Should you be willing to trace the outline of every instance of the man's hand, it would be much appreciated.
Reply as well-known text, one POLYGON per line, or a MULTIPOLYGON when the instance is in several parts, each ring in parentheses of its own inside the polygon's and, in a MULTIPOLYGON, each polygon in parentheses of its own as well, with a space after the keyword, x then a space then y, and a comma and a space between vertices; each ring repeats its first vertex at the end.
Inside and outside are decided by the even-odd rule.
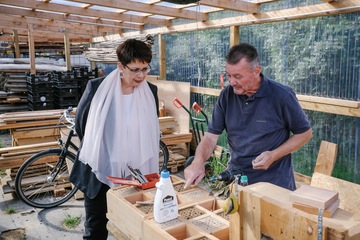
POLYGON ((193 184, 198 185, 201 181, 202 179, 205 175, 205 167, 203 161, 194 159, 191 165, 184 169, 184 175, 186 182, 184 186, 184 189, 188 188, 191 184, 193 184))
POLYGON ((252 161, 253 169, 258 170, 267 170, 271 165, 274 161, 272 160, 272 156, 270 151, 266 151, 262 153, 252 161))
POLYGON ((206 160, 210 157, 214 149, 215 149, 216 143, 219 137, 219 135, 214 134, 207 132, 206 132, 199 144, 196 150, 196 153, 193 161, 190 166, 187 167, 184 171, 184 176, 186 180, 186 182, 184 186, 184 190, 192 184, 198 185, 201 181, 202 179, 205 175, 205 168, 204 164, 206 160))

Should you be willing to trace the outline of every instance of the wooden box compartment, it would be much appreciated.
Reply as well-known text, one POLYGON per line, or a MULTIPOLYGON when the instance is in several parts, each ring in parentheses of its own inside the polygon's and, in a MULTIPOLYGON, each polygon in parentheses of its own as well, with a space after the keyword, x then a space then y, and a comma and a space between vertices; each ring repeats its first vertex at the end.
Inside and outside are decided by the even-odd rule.
MULTIPOLYGON (((195 187, 188 190, 178 192, 177 196, 181 203, 185 204, 186 203, 192 203, 197 202, 203 200, 209 199, 213 199, 213 197, 208 194, 210 193, 201 188, 200 188, 195 187)), ((176 189, 176 185, 178 184, 174 184, 174 188, 176 189)))
POLYGON ((190 220, 188 221, 192 224, 190 225, 196 226, 199 230, 200 228, 200 232, 212 235, 216 237, 218 239, 229 239, 229 222, 222 218, 214 214, 205 214, 190 220))
POLYGON ((201 203, 198 203, 198 207, 200 208, 204 208, 207 210, 212 212, 226 220, 229 221, 229 215, 225 215, 225 214, 221 206, 224 200, 220 199, 217 199, 213 198, 215 199, 205 201, 201 203))
POLYGON ((144 234, 142 239, 173 240, 181 240, 185 239, 188 240, 193 239, 191 240, 199 239, 204 240, 208 239, 219 240, 229 240, 229 224, 215 215, 205 213, 199 217, 193 218, 191 222, 181 217, 164 223, 158 223, 151 219, 144 220, 143 231, 144 234))
POLYGON ((148 216, 145 209, 140 209, 134 206, 136 203, 136 201, 149 201, 154 199, 150 195, 136 187, 130 186, 122 186, 122 187, 111 189, 107 192, 107 218, 121 231, 127 236, 132 239, 140 239, 142 235, 142 223, 144 219, 148 216))

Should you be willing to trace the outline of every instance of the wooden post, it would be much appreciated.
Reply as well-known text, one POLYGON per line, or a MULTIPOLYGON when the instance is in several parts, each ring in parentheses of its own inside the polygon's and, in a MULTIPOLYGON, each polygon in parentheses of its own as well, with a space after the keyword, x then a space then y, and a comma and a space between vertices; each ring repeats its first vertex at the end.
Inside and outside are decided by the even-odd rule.
POLYGON ((35 59, 35 47, 33 31, 33 26, 34 25, 30 24, 28 26, 28 35, 29 49, 30 67, 30 73, 32 74, 36 74, 35 59))
POLYGON ((67 70, 71 70, 71 66, 70 53, 70 45, 68 29, 65 29, 64 34, 64 42, 65 54, 65 58, 66 66, 67 70))
POLYGON ((160 68, 159 75, 159 79, 165 79, 166 75, 166 62, 165 45, 165 41, 163 39, 161 34, 158 35, 159 53, 159 62, 160 68))
POLYGON ((13 34, 14 48, 15 55, 14 58, 20 58, 20 54, 19 41, 18 34, 17 30, 13 30, 13 34))
POLYGON ((240 43, 239 28, 239 26, 230 26, 230 47, 231 47, 240 43))

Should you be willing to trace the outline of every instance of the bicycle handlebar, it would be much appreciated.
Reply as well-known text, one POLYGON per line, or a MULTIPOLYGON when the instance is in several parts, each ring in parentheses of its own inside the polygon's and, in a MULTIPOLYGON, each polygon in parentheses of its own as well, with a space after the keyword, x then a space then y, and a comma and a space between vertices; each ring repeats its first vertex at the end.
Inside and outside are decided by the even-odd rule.
POLYGON ((62 116, 61 115, 60 120, 67 120, 65 121, 71 125, 66 127, 69 127, 67 128, 73 129, 75 126, 75 118, 70 116, 70 114, 73 110, 73 109, 70 105, 70 107, 67 108, 69 109, 65 109, 62 116))

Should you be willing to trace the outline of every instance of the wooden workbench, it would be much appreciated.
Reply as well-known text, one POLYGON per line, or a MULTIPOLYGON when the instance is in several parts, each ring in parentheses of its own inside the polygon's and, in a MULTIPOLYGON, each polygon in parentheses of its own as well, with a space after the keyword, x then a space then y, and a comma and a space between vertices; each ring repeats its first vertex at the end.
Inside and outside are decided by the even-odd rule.
MULTIPOLYGON (((239 212, 225 217, 221 206, 222 200, 211 197, 205 189, 194 187, 186 191, 182 189, 185 180, 172 176, 173 183, 177 192, 179 203, 179 218, 162 224, 157 223, 153 220, 152 205, 138 205, 135 201, 153 201, 156 189, 140 190, 135 187, 121 187, 109 190, 108 195, 108 205, 109 231, 119 239, 155 239, 159 240, 184 239, 196 239, 245 240, 260 239, 262 233, 276 240, 298 239, 303 240, 317 239, 317 215, 309 214, 294 208, 289 198, 290 191, 268 183, 260 183, 244 187, 239 187, 239 212)), ((336 240, 360 240, 360 218, 358 214, 338 209, 331 218, 323 218, 323 239, 336 240)))
MULTIPOLYGON (((230 239, 235 240, 260 239, 262 233, 276 240, 301 239, 318 239, 317 228, 318 228, 317 219, 317 215, 307 213, 292 207, 292 203, 289 198, 291 191, 268 183, 258 183, 243 188, 240 192, 240 205, 239 212, 230 216, 230 239)), ((342 240, 349 239, 356 240, 360 239, 360 216, 355 213, 351 213, 342 209, 338 209, 331 218, 323 218, 323 240, 342 240)))

